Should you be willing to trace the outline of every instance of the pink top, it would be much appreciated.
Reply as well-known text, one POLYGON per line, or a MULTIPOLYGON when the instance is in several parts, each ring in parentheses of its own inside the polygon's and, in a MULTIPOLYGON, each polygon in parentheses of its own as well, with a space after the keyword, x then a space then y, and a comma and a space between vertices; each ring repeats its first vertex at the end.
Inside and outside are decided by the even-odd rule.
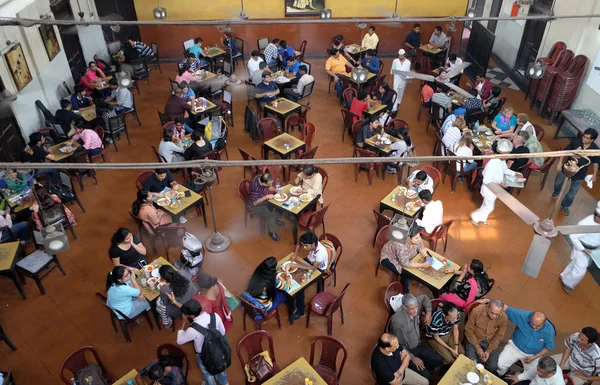
POLYGON ((182 81, 186 81, 188 84, 194 82, 198 81, 198 78, 194 75, 189 72, 190 71, 186 71, 180 76, 181 75, 177 75, 175 80, 176 80, 177 83, 181 83, 182 81))
POLYGON ((98 68, 95 72, 88 68, 87 72, 86 70, 86 75, 89 79, 90 81, 94 81, 98 79, 98 76, 102 77, 100 78, 104 78, 106 77, 103 72, 103 71, 98 68))
POLYGON ((103 148, 103 145, 101 139, 98 134, 94 131, 90 129, 85 129, 79 134, 73 135, 73 139, 76 140, 82 139, 83 143, 83 147, 87 150, 98 148, 103 148))

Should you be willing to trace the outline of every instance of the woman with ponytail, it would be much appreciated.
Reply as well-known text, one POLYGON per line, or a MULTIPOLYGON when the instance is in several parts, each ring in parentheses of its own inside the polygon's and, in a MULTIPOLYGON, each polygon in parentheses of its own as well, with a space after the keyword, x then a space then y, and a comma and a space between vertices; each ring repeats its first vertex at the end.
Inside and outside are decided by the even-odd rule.
POLYGON ((164 279, 167 283, 160 286, 160 297, 157 301, 157 311, 161 316, 163 326, 168 327, 171 325, 173 319, 181 318, 182 314, 180 309, 183 304, 193 298, 197 291, 195 285, 190 281, 190 277, 185 275, 177 271, 172 267, 168 265, 162 265, 159 269, 160 277, 164 279))
MULTIPOLYGON (((166 212, 155 207, 150 199, 148 190, 143 189, 138 191, 136 200, 132 203, 132 213, 145 222, 149 223, 152 228, 146 228, 152 233, 154 228, 162 225, 166 225, 172 223, 172 218, 166 212)), ((147 227, 146 223, 143 224, 147 227)))
POLYGON ((477 259, 473 259, 470 264, 466 265, 461 269, 454 271, 450 269, 445 270, 446 273, 454 273, 458 278, 454 277, 449 287, 449 291, 440 295, 439 298, 452 303, 464 310, 472 303, 482 298, 489 289, 490 284, 488 275, 484 270, 483 263, 477 259))
MULTIPOLYGON (((108 273, 106 281, 107 301, 107 305, 114 309, 118 310, 130 318, 134 318, 144 311, 150 310, 150 305, 142 293, 134 277, 134 270, 125 266, 120 265, 114 267, 112 271, 108 273)), ((122 318, 120 315, 116 314, 121 320, 122 318)))

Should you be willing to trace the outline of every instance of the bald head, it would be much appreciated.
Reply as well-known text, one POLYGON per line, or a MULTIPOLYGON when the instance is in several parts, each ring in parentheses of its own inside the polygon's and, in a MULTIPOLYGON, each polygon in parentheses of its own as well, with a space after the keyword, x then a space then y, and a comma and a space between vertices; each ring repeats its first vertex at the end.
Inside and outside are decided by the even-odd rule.
POLYGON ((388 333, 384 333, 379 337, 377 346, 383 351, 388 353, 393 352, 397 349, 399 345, 397 337, 392 334, 388 333))
POLYGON ((546 321, 546 317, 544 313, 537 311, 531 315, 530 319, 530 323, 531 327, 535 330, 537 330, 541 329, 544 325, 546 321))

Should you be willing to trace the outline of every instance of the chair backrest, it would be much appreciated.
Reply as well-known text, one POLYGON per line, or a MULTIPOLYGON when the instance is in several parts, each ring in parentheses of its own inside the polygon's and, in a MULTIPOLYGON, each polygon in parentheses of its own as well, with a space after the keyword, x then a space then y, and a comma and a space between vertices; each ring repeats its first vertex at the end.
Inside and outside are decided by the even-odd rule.
POLYGON ((430 118, 431 122, 435 122, 439 125, 441 125, 441 122, 444 117, 445 112, 445 108, 437 103, 433 102, 431 102, 430 113, 430 118))
POLYGON ((566 385, 574 385, 574 381, 573 380, 567 373, 563 373, 563 377, 566 385))
POLYGON ((119 310, 112 307, 107 304, 107 297, 102 294, 97 292, 95 295, 98 301, 102 303, 108 310, 112 314, 116 314, 126 321, 131 321, 131 319, 119 310))
POLYGON ((183 247, 183 239, 186 233, 186 227, 179 225, 177 226, 159 226, 154 229, 155 233, 170 247, 183 247))
POLYGON ((61 223, 67 221, 67 217, 62 204, 57 204, 49 209, 42 211, 40 207, 39 214, 40 220, 44 227, 54 224, 61 223))
POLYGON ((126 123, 125 114, 118 114, 117 116, 113 117, 109 117, 108 122, 108 128, 109 132, 118 132, 126 128, 126 123))
POLYGON ((230 107, 232 104, 232 96, 231 92, 227 90, 223 90, 222 97, 223 95, 223 101, 227 103, 229 103, 230 107))
POLYGON ((78 370, 88 366, 90 364, 95 362, 102 370, 104 377, 112 377, 103 363, 96 349, 91 346, 84 346, 74 351, 66 357, 59 368, 58 375, 63 382, 68 385, 72 384, 71 378, 75 377, 78 370), (86 352, 93 357, 94 361, 89 361, 86 357, 86 352), (66 371, 72 372, 67 375, 66 371))
MULTIPOLYGON (((353 157, 377 157, 377 154, 372 151, 358 147, 355 147, 353 157)), ((362 163, 361 162, 360 167, 366 168, 364 167, 374 167, 373 163, 362 163)))
POLYGON ((431 299, 432 312, 434 312, 441 309, 442 307, 446 302, 444 299, 438 298, 434 298, 436 299, 431 299))
POLYGON ((558 41, 553 44, 551 48, 546 57, 538 59, 540 60, 538 61, 543 61, 545 64, 552 65, 557 58, 561 51, 565 50, 567 46, 564 42, 560 41, 558 41))
MULTIPOLYGON (((305 65, 307 68, 307 74, 311 75, 311 64, 307 62, 303 61, 302 62, 301 60, 300 65, 305 65)), ((315 82, 311 83, 314 84, 314 83, 315 82)))
POLYGON ((239 54, 241 54, 243 57, 244 49, 244 40, 238 37, 235 37, 234 40, 237 46, 238 55, 239 54))
POLYGON ((329 204, 318 210, 310 214, 310 217, 308 221, 308 227, 312 227, 315 228, 321 225, 322 225, 323 221, 324 221, 324 217, 330 205, 329 204))
POLYGON ((347 283, 342 291, 339 296, 336 297, 333 301, 328 307, 326 311, 326 313, 330 315, 336 312, 339 308, 342 303, 344 297, 351 283, 347 283))
POLYGON ((251 332, 245 335, 238 343, 236 347, 236 351, 243 370, 244 370, 246 364, 250 359, 268 349, 268 352, 273 364, 276 364, 276 358, 274 350, 273 339, 272 335, 268 332, 264 330, 256 330, 258 331, 251 332), (263 341, 269 342, 267 347, 263 347, 263 341))
POLYGON ((383 72, 385 65, 385 63, 381 61, 380 60, 380 65, 379 70, 377 74, 377 76, 381 76, 381 75, 383 72))
POLYGON ((481 122, 482 124, 488 115, 487 111, 477 111, 468 115, 466 120, 468 124, 473 124, 477 121, 481 122))
POLYGON ((357 90, 354 88, 345 88, 342 95, 344 104, 347 106, 348 106, 350 101, 357 96, 357 90))
POLYGON ((545 134, 545 131, 541 126, 534 124, 533 125, 536 135, 537 139, 541 142, 545 134))
POLYGON ((271 117, 267 117, 259 120, 258 125, 257 123, 259 136, 262 142, 266 141, 274 137, 279 128, 279 125, 276 118, 271 117))
POLYGON ((162 127, 163 126, 169 122, 170 122, 170 120, 168 116, 164 114, 157 110, 162 127))
POLYGON ((151 44, 151 48, 155 55, 158 57, 159 51, 158 45, 154 42, 152 40, 151 44))
POLYGON ((472 310, 476 307, 480 305, 480 303, 478 302, 474 302, 472 303, 464 309, 465 315, 466 316, 468 316, 472 310))
POLYGON ((310 149, 316 132, 316 128, 314 124, 310 123, 305 123, 302 130, 302 137, 301 139, 305 142, 307 149, 310 149))
POLYGON ((194 45, 194 39, 190 39, 183 42, 184 52, 185 52, 194 45))
POLYGON ((439 170, 434 167, 430 166, 423 166, 420 171, 424 171, 429 176, 432 178, 434 185, 434 192, 437 187, 441 179, 441 174, 439 170))
POLYGON ((573 59, 574 55, 573 51, 569 49, 565 49, 559 53, 558 57, 554 63, 553 62, 552 66, 561 71, 565 70, 573 59))
POLYGON ((102 126, 96 125, 94 128, 94 130, 98 135, 100 138, 103 143, 104 141, 105 132, 102 126))
POLYGON ((312 82, 306 85, 305 86, 302 93, 301 98, 304 98, 312 94, 314 88, 315 82, 315 81, 312 82))
POLYGON ((170 83, 171 88, 173 92, 176 92, 177 89, 179 89, 179 84, 175 81, 170 78, 168 78, 168 79, 170 83))
POLYGON ((262 169, 263 173, 267 172, 272 176, 274 181, 279 178, 281 182, 282 180, 282 172, 283 166, 279 165, 272 165, 268 166, 264 166, 262 169))
POLYGON ((302 54, 299 55, 303 58, 304 56, 307 44, 307 40, 303 40, 301 43, 300 47, 298 51, 302 54))
POLYGON ((318 145, 310 150, 305 152, 300 156, 299 155, 298 159, 314 159, 314 157, 318 149, 318 145))
POLYGON ((158 162, 161 163, 168 163, 166 159, 161 155, 155 147, 151 145, 151 147, 156 157, 158 162))
POLYGON ((333 245, 335 249, 336 253, 335 254, 335 260, 334 269, 337 268, 340 258, 343 252, 343 247, 341 242, 338 237, 332 234, 328 233, 324 233, 319 236, 319 241, 326 240, 330 241, 333 245))
POLYGON ((541 172, 545 172, 550 169, 557 158, 546 158, 542 166, 538 171, 541 172))
POLYGON ((324 168, 320 167, 317 166, 317 168, 320 175, 321 173, 322 179, 322 191, 324 195, 325 191, 328 181, 329 177, 327 172, 324 168))
POLYGON ((247 88, 247 94, 248 104, 249 104, 251 100, 257 100, 255 99, 256 89, 256 85, 253 83, 247 80, 245 80, 246 90, 247 88))
POLYGON ((154 173, 154 171, 144 171, 137 176, 136 181, 136 186, 138 190, 141 190, 142 189, 144 184, 148 177, 154 173))
POLYGON ((394 312, 390 304, 390 299, 394 296, 400 294, 404 294, 402 282, 398 281, 394 281, 390 283, 386 289, 384 296, 384 303, 387 310, 390 315, 394 312))
POLYGON ((328 367, 335 372, 338 380, 340 379, 348 354, 347 349, 341 341, 329 336, 317 336, 312 339, 309 362, 311 366, 315 366, 315 365, 328 367), (321 354, 318 362, 315 362, 315 355, 316 347, 319 342, 321 345, 321 354), (338 371, 337 368, 337 360, 340 350, 342 353, 342 358, 338 371))
POLYGON ((55 122, 55 118, 54 116, 45 106, 40 100, 36 100, 35 103, 36 107, 41 111, 45 119, 46 120, 51 123, 55 122))
POLYGON ((377 232, 383 227, 390 224, 392 219, 376 210, 373 210, 374 215, 376 220, 377 228, 377 232))
POLYGON ((183 368, 186 381, 188 379, 189 365, 189 359, 186 353, 182 349, 175 345, 166 343, 168 344, 163 344, 157 347, 157 358, 164 355, 167 355, 172 357, 181 358, 183 363, 183 368))
POLYGON ((495 284, 495 280, 494 278, 490 278, 489 280, 489 284, 488 289, 482 296, 484 297, 488 295, 490 293, 493 288, 495 284))
POLYGON ((243 179, 238 185, 238 194, 244 203, 245 204, 247 203, 249 194, 249 189, 250 181, 243 179))
POLYGON ((451 226, 451 225, 459 218, 456 217, 444 222, 436 227, 433 231, 432 234, 432 238, 438 239, 446 237, 451 226))
POLYGON ((397 130, 404 127, 405 128, 408 130, 409 130, 409 126, 408 122, 402 119, 394 118, 396 119, 392 119, 386 126, 386 128, 392 129, 397 129, 397 130))
POLYGON ((257 39, 257 46, 259 51, 263 51, 267 46, 269 43, 269 37, 265 37, 257 39))
POLYGON ((364 121, 359 119, 360 120, 358 120, 352 124, 352 128, 353 138, 355 141, 357 136, 358 135, 362 128, 365 124, 364 121))
POLYGON ((375 243, 378 250, 380 252, 384 245, 388 242, 389 238, 389 231, 390 225, 385 225, 385 226, 381 228, 378 232, 376 236, 376 241, 375 243))
MULTIPOLYGON (((256 158, 251 155, 243 150, 242 151, 239 147, 238 150, 240 153, 242 157, 242 159, 248 161, 252 160, 256 160, 256 158)), ((244 166, 250 168, 254 174, 257 174, 259 172, 259 168, 256 166, 244 166)))
POLYGON ((347 109, 343 108, 342 107, 341 112, 343 117, 344 125, 345 128, 351 128, 354 123, 354 119, 352 118, 357 117, 355 118, 360 119, 360 117, 347 109))

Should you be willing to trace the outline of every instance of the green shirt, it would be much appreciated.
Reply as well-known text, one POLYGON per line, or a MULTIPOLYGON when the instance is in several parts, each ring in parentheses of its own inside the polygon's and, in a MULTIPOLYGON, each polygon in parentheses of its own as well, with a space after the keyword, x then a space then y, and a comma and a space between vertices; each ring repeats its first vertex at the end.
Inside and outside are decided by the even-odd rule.
MULTIPOLYGON (((525 145, 529 150, 530 153, 538 153, 543 152, 543 148, 541 144, 537 139, 535 136, 530 136, 530 137, 525 144, 525 145)), ((544 159, 539 157, 535 158, 532 157, 531 159, 537 166, 541 167, 544 163, 544 159)))

